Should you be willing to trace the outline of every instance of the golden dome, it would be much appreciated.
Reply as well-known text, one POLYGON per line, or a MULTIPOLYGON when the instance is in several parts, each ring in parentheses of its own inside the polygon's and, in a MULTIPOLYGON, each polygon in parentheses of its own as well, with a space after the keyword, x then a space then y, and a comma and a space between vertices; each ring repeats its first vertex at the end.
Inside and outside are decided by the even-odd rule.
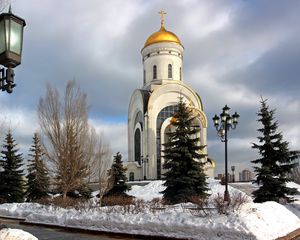
POLYGON ((144 45, 144 47, 146 47, 152 44, 158 43, 161 42, 172 42, 176 43, 180 45, 182 45, 180 40, 175 34, 171 32, 166 30, 164 27, 165 26, 161 26, 160 30, 156 32, 149 36, 144 45))

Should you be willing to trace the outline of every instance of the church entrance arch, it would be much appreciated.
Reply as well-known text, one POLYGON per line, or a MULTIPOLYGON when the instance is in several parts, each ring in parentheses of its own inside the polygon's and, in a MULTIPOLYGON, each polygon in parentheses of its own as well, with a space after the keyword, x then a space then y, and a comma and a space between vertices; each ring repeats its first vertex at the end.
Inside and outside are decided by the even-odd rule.
POLYGON ((161 167, 162 165, 161 171, 161 175, 163 175, 166 171, 167 170, 163 168, 164 162, 165 164, 164 152, 165 148, 164 144, 168 143, 169 141, 169 135, 170 133, 175 131, 176 128, 172 125, 171 126, 171 121, 172 117, 168 118, 163 122, 163 123, 161 127, 161 150, 162 154, 161 159, 161 167))
POLYGON ((178 106, 176 105, 171 105, 162 109, 159 113, 156 120, 156 142, 157 162, 157 179, 161 179, 162 171, 162 151, 161 153, 162 148, 161 129, 163 124, 166 120, 167 119, 173 116, 176 111, 178 111, 178 106))
POLYGON ((134 172, 130 172, 129 175, 129 181, 134 181, 134 172))

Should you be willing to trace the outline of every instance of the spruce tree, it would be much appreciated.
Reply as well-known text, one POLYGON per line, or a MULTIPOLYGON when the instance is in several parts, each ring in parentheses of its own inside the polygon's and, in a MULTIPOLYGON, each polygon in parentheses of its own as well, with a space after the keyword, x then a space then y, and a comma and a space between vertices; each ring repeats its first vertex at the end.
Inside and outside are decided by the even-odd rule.
POLYGON ((199 138, 194 136, 200 131, 193 124, 195 117, 182 100, 182 97, 178 104, 178 110, 174 115, 170 124, 174 127, 174 131, 168 133, 169 141, 165 144, 164 157, 165 161, 163 167, 168 171, 162 175, 164 175, 166 189, 162 191, 163 195, 163 199, 172 204, 189 201, 191 197, 203 197, 207 196, 206 190, 208 190, 206 180, 206 176, 203 169, 203 163, 201 159, 204 156, 198 152, 204 147, 198 146, 199 138))
POLYGON ((112 189, 110 189, 106 195, 107 196, 127 196, 126 191, 128 191, 132 188, 126 183, 127 179, 126 174, 126 169, 127 168, 123 167, 122 155, 118 152, 114 157, 114 162, 110 171, 113 176, 114 181, 112 189))
POLYGON ((28 171, 27 180, 28 178, 26 196, 28 201, 34 201, 46 196, 49 191, 49 178, 48 171, 45 164, 43 159, 44 153, 41 146, 40 141, 40 140, 37 133, 34 133, 33 142, 31 147, 29 151, 30 151, 29 158, 30 156, 28 167, 28 171))
POLYGON ((16 149, 17 144, 16 144, 10 131, 6 136, 3 146, 3 150, 1 152, 2 156, 1 163, 2 171, 0 175, 1 177, 0 195, 2 200, 3 201, 11 203, 14 202, 23 202, 24 198, 24 187, 25 183, 23 178, 24 178, 23 170, 19 168, 23 167, 23 161, 22 154, 18 154, 19 149, 16 149))
POLYGON ((290 151, 288 145, 290 144, 286 141, 283 141, 283 137, 281 133, 277 131, 278 126, 277 121, 274 121, 274 114, 275 110, 269 110, 269 106, 266 104, 267 100, 262 99, 260 111, 257 114, 259 117, 258 121, 264 126, 257 131, 262 135, 258 137, 259 143, 253 143, 252 148, 258 149, 261 158, 252 161, 252 163, 261 165, 254 167, 257 178, 255 182, 260 185, 259 189, 253 192, 255 202, 275 201, 278 202, 281 200, 292 201, 293 199, 287 195, 291 195, 296 192, 294 189, 286 187, 286 182, 290 181, 289 175, 295 165, 295 161, 299 156, 299 151, 290 151))

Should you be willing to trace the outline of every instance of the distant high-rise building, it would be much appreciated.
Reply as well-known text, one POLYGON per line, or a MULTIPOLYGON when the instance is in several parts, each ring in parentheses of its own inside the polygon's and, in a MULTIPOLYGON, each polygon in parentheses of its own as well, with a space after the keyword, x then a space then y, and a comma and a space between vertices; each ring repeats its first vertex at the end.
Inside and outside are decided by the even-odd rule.
MULTIPOLYGON (((224 177, 225 179, 225 174, 221 174, 219 173, 216 178, 217 179, 222 180, 220 181, 225 181, 224 177)), ((228 182, 234 182, 234 178, 235 179, 233 174, 229 174, 228 172, 228 182)))
POLYGON ((243 171, 239 173, 239 181, 240 181, 244 182, 253 180, 254 176, 253 178, 253 174, 250 170, 246 169, 244 170, 243 171))
POLYGON ((217 175, 217 179, 221 180, 224 176, 224 174, 220 174, 220 173, 217 175))

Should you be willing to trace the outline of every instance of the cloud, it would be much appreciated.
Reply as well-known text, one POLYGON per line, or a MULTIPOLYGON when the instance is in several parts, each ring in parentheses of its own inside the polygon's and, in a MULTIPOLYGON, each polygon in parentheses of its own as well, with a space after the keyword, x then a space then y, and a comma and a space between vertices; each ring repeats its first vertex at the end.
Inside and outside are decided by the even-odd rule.
POLYGON ((24 156, 26 159, 29 148, 31 144, 34 132, 39 131, 38 127, 36 113, 29 109, 21 108, 9 108, 2 104, 0 106, 2 111, 0 120, 1 130, 0 135, 1 139, 1 143, 3 143, 6 135, 10 129, 16 142, 17 146, 21 153, 25 154, 24 156))

